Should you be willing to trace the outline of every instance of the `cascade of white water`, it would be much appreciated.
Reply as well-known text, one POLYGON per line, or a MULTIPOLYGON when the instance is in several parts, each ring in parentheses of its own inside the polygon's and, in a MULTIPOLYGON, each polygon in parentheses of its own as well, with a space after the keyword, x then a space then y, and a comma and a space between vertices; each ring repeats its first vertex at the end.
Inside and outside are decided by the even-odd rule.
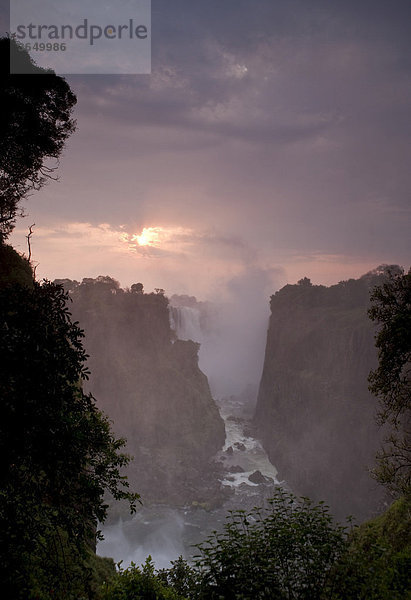
POLYGON ((177 307, 171 305, 169 311, 171 328, 175 331, 178 338, 182 340, 191 340, 197 342, 201 342, 203 338, 203 335, 200 318, 200 313, 199 309, 195 307, 181 306, 177 307))

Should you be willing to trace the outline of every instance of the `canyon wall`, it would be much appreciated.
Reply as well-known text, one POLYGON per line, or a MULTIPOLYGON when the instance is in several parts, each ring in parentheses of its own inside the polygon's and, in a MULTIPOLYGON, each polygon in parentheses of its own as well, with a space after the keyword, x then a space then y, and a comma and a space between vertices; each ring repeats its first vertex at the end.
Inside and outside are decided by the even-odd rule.
POLYGON ((224 425, 210 391, 207 378, 198 367, 198 355, 199 345, 191 341, 178 341, 169 324, 168 300, 162 292, 145 294, 140 286, 124 291, 109 277, 85 279, 82 284, 61 280, 73 297, 72 313, 85 331, 85 347, 89 355, 88 366, 91 372, 88 388, 96 398, 98 404, 111 419, 116 433, 127 438, 127 451, 135 457, 128 470, 128 476, 132 485, 142 496, 144 501, 164 502, 178 504, 208 500, 218 494, 219 484, 215 475, 214 455, 223 446, 225 438, 224 425))
POLYGON ((270 459, 279 471, 279 478, 285 480, 297 494, 308 496, 316 500, 325 500, 335 515, 341 519, 349 515, 362 519, 369 517, 381 504, 383 494, 381 489, 370 477, 368 468, 373 466, 375 454, 379 446, 382 434, 375 422, 377 402, 369 393, 367 379, 370 369, 375 368, 377 360, 374 344, 374 328, 367 315, 369 300, 369 290, 380 282, 382 275, 375 272, 356 280, 350 280, 331 287, 315 286, 306 278, 295 285, 287 285, 271 297, 271 311, 264 364, 254 420, 259 434, 270 459))

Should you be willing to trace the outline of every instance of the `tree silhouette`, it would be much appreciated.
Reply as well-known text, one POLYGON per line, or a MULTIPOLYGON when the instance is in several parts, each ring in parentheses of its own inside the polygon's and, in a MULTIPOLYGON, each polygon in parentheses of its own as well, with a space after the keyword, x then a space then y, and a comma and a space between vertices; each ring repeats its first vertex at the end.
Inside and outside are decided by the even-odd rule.
POLYGON ((73 564, 78 572, 84 568, 84 551, 94 538, 97 521, 103 522, 108 508, 103 498, 105 492, 110 492, 114 498, 128 500, 133 511, 139 495, 128 492, 128 483, 119 471, 128 461, 128 457, 120 452, 125 440, 113 437, 108 420, 97 408, 93 396, 83 393, 82 382, 87 376, 86 355, 82 345, 83 332, 72 321, 66 305, 68 298, 62 287, 46 282, 41 285, 34 281, 33 287, 9 286, 0 290, 0 355, 2 359, 2 376, 0 381, 0 508, 0 585, 4 597, 18 599, 32 598, 33 584, 41 587, 43 599, 62 597, 73 587, 73 564), (69 556, 72 567, 68 570, 66 556, 69 556))
POLYGON ((4 241, 13 229, 17 215, 22 213, 19 204, 31 191, 40 189, 56 170, 59 157, 66 141, 75 128, 75 121, 70 117, 77 99, 64 79, 35 65, 26 51, 13 40, 4 37, 0 41, 0 234, 0 241, 4 241), (19 63, 25 65, 23 70, 31 74, 10 74, 10 53, 18 57, 19 63))
POLYGON ((376 479, 386 486, 394 495, 411 493, 411 443, 410 434, 411 384, 411 269, 407 274, 397 268, 393 270, 388 269, 386 282, 375 288, 371 296, 372 306, 369 311, 369 317, 380 325, 376 340, 379 362, 378 368, 369 374, 370 391, 380 399, 378 418, 379 424, 388 424, 391 430, 385 441, 385 445, 377 456, 377 466, 374 472, 376 479))

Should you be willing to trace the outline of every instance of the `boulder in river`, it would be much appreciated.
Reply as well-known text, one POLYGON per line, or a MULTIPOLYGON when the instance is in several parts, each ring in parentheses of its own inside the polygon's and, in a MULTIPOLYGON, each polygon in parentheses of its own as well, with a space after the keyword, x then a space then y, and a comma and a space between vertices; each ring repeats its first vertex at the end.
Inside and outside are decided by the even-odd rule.
POLYGON ((258 484, 267 483, 269 482, 269 478, 265 477, 259 470, 257 470, 251 474, 248 478, 252 483, 258 484))
POLYGON ((235 465, 230 467, 229 467, 228 471, 231 473, 243 473, 244 471, 244 470, 241 466, 237 465, 235 465))
POLYGON ((245 451, 246 450, 246 446, 242 443, 240 442, 236 442, 234 445, 237 449, 241 451, 245 451))

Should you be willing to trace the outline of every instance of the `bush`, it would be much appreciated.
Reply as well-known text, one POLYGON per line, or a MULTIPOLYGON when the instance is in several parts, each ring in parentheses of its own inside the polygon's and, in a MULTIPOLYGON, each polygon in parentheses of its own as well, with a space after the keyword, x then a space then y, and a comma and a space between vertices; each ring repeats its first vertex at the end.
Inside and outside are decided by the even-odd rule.
POLYGON ((161 600, 166 599, 221 600, 402 600, 410 598, 410 502, 404 499, 395 503, 383 515, 348 532, 347 528, 336 525, 324 504, 313 505, 308 498, 299 499, 281 490, 264 508, 255 508, 248 514, 243 511, 232 511, 221 534, 216 532, 198 547, 200 554, 194 558, 195 563, 192 567, 181 557, 174 561, 171 568, 155 572, 150 556, 141 569, 134 566, 122 572, 104 588, 103 600, 161 600))
POLYGON ((345 528, 334 524, 326 506, 321 503, 314 505, 306 497, 299 501, 291 494, 281 491, 263 509, 254 508, 248 515, 243 511, 233 512, 222 533, 215 533, 204 543, 198 546, 201 554, 196 557, 196 566, 202 574, 199 597, 206 599, 285 599, 312 600, 323 597, 331 592, 333 585, 332 567, 347 548, 347 537, 345 528))
POLYGON ((411 552, 410 501, 403 498, 394 503, 385 513, 374 519, 364 523, 354 530, 350 538, 350 546, 335 568, 336 590, 333 596, 333 600, 403 600, 411 597, 411 552))
POLYGON ((171 561, 172 568, 168 569, 159 570, 159 577, 166 585, 171 587, 180 595, 187 598, 197 598, 199 592, 201 579, 199 572, 188 564, 181 555, 176 561, 171 561))
POLYGON ((140 568, 133 563, 130 568, 124 570, 120 569, 118 576, 113 580, 103 586, 102 600, 185 600, 177 592, 166 584, 161 576, 155 573, 154 563, 149 555, 144 565, 140 568))

